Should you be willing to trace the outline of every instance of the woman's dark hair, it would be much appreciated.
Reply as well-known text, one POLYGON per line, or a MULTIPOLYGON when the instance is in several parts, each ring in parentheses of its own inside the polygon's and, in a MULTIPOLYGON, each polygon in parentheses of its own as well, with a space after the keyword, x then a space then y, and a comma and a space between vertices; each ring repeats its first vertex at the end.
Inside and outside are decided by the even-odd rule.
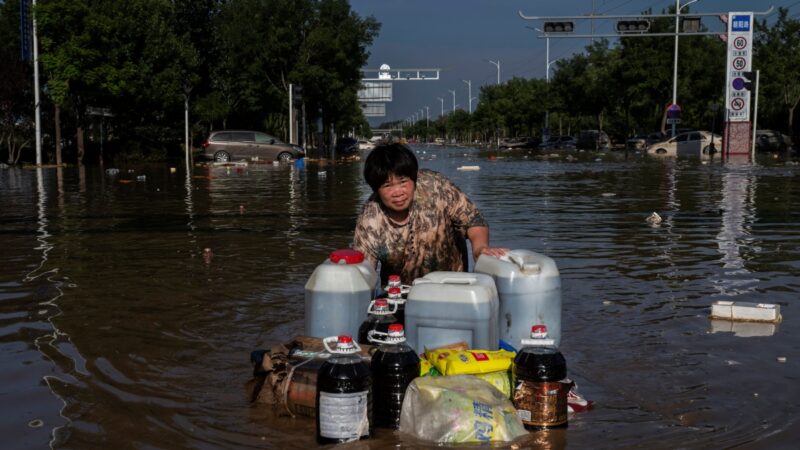
POLYGON ((418 163, 414 153, 405 145, 398 143, 394 143, 377 146, 371 151, 366 160, 364 170, 364 178, 375 193, 384 184, 391 174, 398 176, 407 176, 416 183, 417 179, 418 163))

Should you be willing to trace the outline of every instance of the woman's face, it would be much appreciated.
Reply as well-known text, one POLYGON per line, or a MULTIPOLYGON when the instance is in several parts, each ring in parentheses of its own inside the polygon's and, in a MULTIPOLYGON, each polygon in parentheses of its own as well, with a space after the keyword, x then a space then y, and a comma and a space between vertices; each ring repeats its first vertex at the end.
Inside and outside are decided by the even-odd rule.
POLYGON ((378 194, 382 203, 390 210, 398 212, 404 212, 408 210, 414 197, 415 188, 415 184, 413 180, 406 176, 398 176, 394 174, 389 174, 388 178, 378 190, 378 194))

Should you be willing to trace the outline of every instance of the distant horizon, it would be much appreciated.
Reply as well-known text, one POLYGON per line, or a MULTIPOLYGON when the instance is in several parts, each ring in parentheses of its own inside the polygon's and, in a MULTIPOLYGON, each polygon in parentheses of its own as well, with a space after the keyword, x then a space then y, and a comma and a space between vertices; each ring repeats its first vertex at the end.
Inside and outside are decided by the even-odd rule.
MULTIPOLYGON (((363 17, 373 15, 382 25, 379 35, 369 49, 370 57, 365 69, 376 69, 384 63, 394 68, 441 68, 439 80, 393 82, 393 101, 386 104, 386 117, 369 118, 373 128, 383 122, 403 120, 428 106, 431 120, 439 117, 443 106, 445 114, 452 111, 453 95, 448 91, 455 90, 457 109, 468 110, 468 84, 461 80, 470 80, 472 87, 472 97, 479 97, 481 86, 497 83, 497 66, 489 61, 499 62, 501 83, 516 77, 545 79, 546 40, 527 27, 536 28, 541 26, 541 21, 524 20, 518 15, 519 11, 528 16, 565 16, 590 15, 594 4, 597 15, 636 14, 649 8, 656 14, 675 6, 674 0, 439 0, 424 2, 420 0, 351 0, 351 8, 363 17)), ((777 0, 769 2, 746 0, 699 0, 688 5, 682 12, 705 13, 739 11, 767 11, 773 4, 775 9, 766 20, 775 20, 779 7, 789 8, 790 16, 800 16, 800 0, 777 0)), ((584 51, 590 39, 566 38, 550 38, 550 62, 584 51)), ((595 33, 612 33, 615 21, 611 19, 595 19, 594 26, 595 33)), ((724 23, 713 17, 702 17, 703 24, 712 30, 724 31, 724 23)), ((576 34, 587 34, 592 31, 589 18, 576 22, 576 34)), ((473 112, 477 105, 476 98, 473 102, 473 112)))

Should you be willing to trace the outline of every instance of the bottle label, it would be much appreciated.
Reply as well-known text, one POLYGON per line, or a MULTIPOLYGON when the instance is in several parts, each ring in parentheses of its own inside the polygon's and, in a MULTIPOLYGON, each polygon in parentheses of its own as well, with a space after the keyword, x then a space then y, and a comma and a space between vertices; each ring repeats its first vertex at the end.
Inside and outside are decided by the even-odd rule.
POLYGON ((354 441, 369 434, 368 399, 368 391, 352 393, 334 393, 320 392, 319 411, 320 435, 326 438, 339 439, 354 441))
POLYGON ((525 425, 534 426, 553 427, 567 423, 568 416, 567 394, 571 385, 560 382, 533 382, 525 380, 518 380, 513 396, 513 403, 517 411, 517 415, 525 425))

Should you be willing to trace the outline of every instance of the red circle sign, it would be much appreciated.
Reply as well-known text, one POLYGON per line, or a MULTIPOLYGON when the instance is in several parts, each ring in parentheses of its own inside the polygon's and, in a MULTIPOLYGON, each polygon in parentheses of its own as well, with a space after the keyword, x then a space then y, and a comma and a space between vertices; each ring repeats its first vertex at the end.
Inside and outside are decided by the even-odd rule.
POLYGON ((742 110, 745 104, 744 100, 740 98, 734 98, 731 102, 731 108, 736 111, 742 110))
POLYGON ((747 45, 747 39, 744 37, 741 37, 741 36, 734 39, 733 44, 735 48, 740 50, 746 47, 747 45))
POLYGON ((744 70, 747 64, 745 58, 741 57, 737 57, 732 61, 732 65, 734 69, 739 70, 744 70))

